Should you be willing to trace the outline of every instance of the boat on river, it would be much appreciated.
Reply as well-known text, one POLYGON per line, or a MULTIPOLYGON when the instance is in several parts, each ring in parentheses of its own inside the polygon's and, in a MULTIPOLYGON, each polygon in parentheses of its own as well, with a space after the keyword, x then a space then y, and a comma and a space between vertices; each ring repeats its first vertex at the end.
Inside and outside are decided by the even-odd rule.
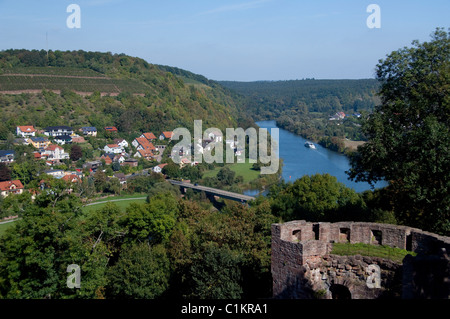
POLYGON ((313 149, 317 148, 316 147, 312 142, 306 142, 305 145, 305 147, 313 149))

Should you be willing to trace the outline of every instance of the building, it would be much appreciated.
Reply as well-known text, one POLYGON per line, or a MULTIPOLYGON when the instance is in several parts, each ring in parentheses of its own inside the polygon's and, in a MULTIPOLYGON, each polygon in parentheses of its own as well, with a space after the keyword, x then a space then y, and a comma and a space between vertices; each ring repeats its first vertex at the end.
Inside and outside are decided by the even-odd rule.
POLYGON ((113 176, 118 179, 119 179, 119 181, 121 185, 125 185, 127 182, 126 177, 124 173, 115 173, 113 176))
POLYGON ((62 177, 62 180, 73 183, 80 183, 82 182, 80 178, 80 177, 75 174, 69 174, 62 177))
POLYGON ((330 121, 337 120, 343 120, 346 116, 347 115, 343 112, 337 112, 335 115, 329 118, 330 121))
POLYGON ((215 130, 215 131, 209 133, 208 135, 209 139, 210 139, 215 142, 222 142, 223 138, 222 132, 220 131, 215 130))
POLYGON ((155 135, 151 132, 147 132, 149 133, 144 133, 139 137, 141 138, 145 138, 149 141, 151 142, 157 139, 155 135))
POLYGON ((105 131, 107 132, 116 133, 118 132, 118 129, 114 126, 107 126, 109 127, 105 127, 105 131))
POLYGON ((46 156, 48 160, 54 161, 57 160, 62 160, 69 159, 69 154, 65 152, 65 150, 61 147, 57 145, 52 144, 50 145, 43 150, 45 151, 41 153, 41 155, 46 156))
POLYGON ((123 148, 123 149, 128 147, 129 145, 129 144, 125 139, 121 138, 116 138, 118 139, 114 139, 114 144, 116 144, 123 148))
POLYGON ((10 195, 11 194, 22 194, 24 189, 24 187, 20 180, 14 180, 10 181, 6 181, 0 182, 0 195, 4 197, 6 197, 10 195))
POLYGON ((0 163, 10 163, 14 162, 15 156, 15 151, 13 150, 0 150, 0 163))
POLYGON ((17 126, 16 131, 16 135, 22 137, 29 137, 33 136, 34 137, 36 133, 36 129, 32 126, 17 126))
POLYGON ((97 135, 97 131, 96 127, 83 127, 82 126, 81 131, 83 134, 84 135, 96 137, 97 135))
POLYGON ((29 137, 31 138, 27 139, 28 144, 30 144, 34 147, 38 149, 40 149, 48 147, 51 143, 48 139, 49 138, 41 137, 29 137))
POLYGON ((168 140, 170 141, 172 139, 173 133, 174 132, 164 131, 166 132, 162 132, 159 138, 161 140, 168 140))
POLYGON ((67 175, 65 174, 64 170, 52 169, 44 171, 44 174, 51 176, 55 178, 60 179, 67 175))
POLYGON ((123 148, 120 146, 116 144, 107 144, 103 149, 105 153, 110 153, 119 154, 123 152, 124 152, 123 148))
POLYGON ((133 140, 132 145, 138 150, 145 150, 152 151, 156 150, 155 146, 145 138, 141 137, 140 137, 133 140))
POLYGON ((153 167, 152 171, 156 173, 162 173, 163 168, 167 165, 169 164, 165 163, 163 164, 158 165, 154 167, 153 167))
POLYGON ((100 158, 100 159, 105 161, 105 165, 111 165, 113 162, 113 158, 114 160, 115 154, 113 153, 107 153, 109 154, 102 155, 100 158))
POLYGON ((55 137, 65 135, 71 135, 73 134, 73 130, 71 127, 67 126, 52 126, 44 129, 44 134, 47 136, 51 137, 55 137))
POLYGON ((138 165, 138 160, 130 158, 128 159, 126 159, 123 163, 123 165, 127 165, 131 167, 137 167, 138 165))
POLYGON ((95 170, 102 166, 102 162, 100 161, 90 161, 83 164, 83 168, 87 168, 90 169, 95 170))
POLYGON ((145 149, 140 149, 135 153, 134 157, 139 158, 143 158, 147 160, 152 160, 154 156, 154 155, 151 150, 145 149))
POLYGON ((71 144, 72 142, 72 137, 69 135, 62 135, 54 138, 54 140, 57 144, 62 145, 67 144, 71 144))

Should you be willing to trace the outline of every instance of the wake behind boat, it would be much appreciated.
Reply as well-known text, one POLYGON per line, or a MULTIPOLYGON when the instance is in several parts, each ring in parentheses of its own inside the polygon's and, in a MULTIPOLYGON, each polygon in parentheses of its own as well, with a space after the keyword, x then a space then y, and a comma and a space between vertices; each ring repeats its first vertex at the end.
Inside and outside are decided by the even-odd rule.
POLYGON ((305 145, 305 147, 309 148, 314 149, 316 148, 314 144, 311 142, 306 142, 305 145))

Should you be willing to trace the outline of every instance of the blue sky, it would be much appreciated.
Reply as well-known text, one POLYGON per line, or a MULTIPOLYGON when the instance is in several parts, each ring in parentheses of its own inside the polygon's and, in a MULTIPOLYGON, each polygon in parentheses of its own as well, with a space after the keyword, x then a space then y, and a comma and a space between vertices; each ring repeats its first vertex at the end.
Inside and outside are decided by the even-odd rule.
POLYGON ((151 63, 174 66, 194 72, 215 80, 235 80, 239 81, 300 79, 305 78, 328 79, 352 79, 373 77, 376 64, 389 53, 402 47, 410 45, 412 40, 427 41, 436 27, 449 28, 450 0, 419 1, 415 0, 339 0, 318 0, 314 1, 288 0, 169 0, 162 1, 145 0, 0 0, 0 50, 13 48, 46 49, 46 32, 48 36, 48 48, 54 50, 81 50, 122 53, 142 58, 151 63), (369 15, 366 11, 367 6, 372 3, 381 6, 381 29, 369 29, 365 23, 369 15), (81 7, 81 29, 69 29, 65 22, 70 14, 66 12, 67 6, 73 3, 81 7))

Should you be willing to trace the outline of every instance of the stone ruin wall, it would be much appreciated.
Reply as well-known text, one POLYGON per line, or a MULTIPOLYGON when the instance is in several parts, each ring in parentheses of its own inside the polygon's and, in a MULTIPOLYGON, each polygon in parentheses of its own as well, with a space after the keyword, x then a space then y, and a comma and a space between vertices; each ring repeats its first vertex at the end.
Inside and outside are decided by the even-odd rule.
POLYGON ((450 252, 450 238, 441 236, 410 227, 374 223, 352 222, 326 223, 311 223, 304 221, 293 221, 288 223, 272 225, 272 262, 273 294, 274 298, 293 298, 297 299, 324 298, 329 299, 333 296, 329 288, 337 284, 347 287, 353 299, 395 298, 424 298, 429 297, 450 298, 449 259, 445 252, 450 252), (339 256, 330 254, 333 242, 343 242, 373 244, 380 244, 416 252, 421 255, 416 257, 408 256, 401 265, 390 260, 375 257, 359 256, 339 256), (367 283, 374 277, 370 272, 374 265, 378 266, 381 274, 380 288, 369 287, 367 283), (441 285, 436 294, 436 287, 430 287, 428 279, 434 277, 434 285, 441 285), (423 293, 424 289, 433 290, 431 294, 423 293))

